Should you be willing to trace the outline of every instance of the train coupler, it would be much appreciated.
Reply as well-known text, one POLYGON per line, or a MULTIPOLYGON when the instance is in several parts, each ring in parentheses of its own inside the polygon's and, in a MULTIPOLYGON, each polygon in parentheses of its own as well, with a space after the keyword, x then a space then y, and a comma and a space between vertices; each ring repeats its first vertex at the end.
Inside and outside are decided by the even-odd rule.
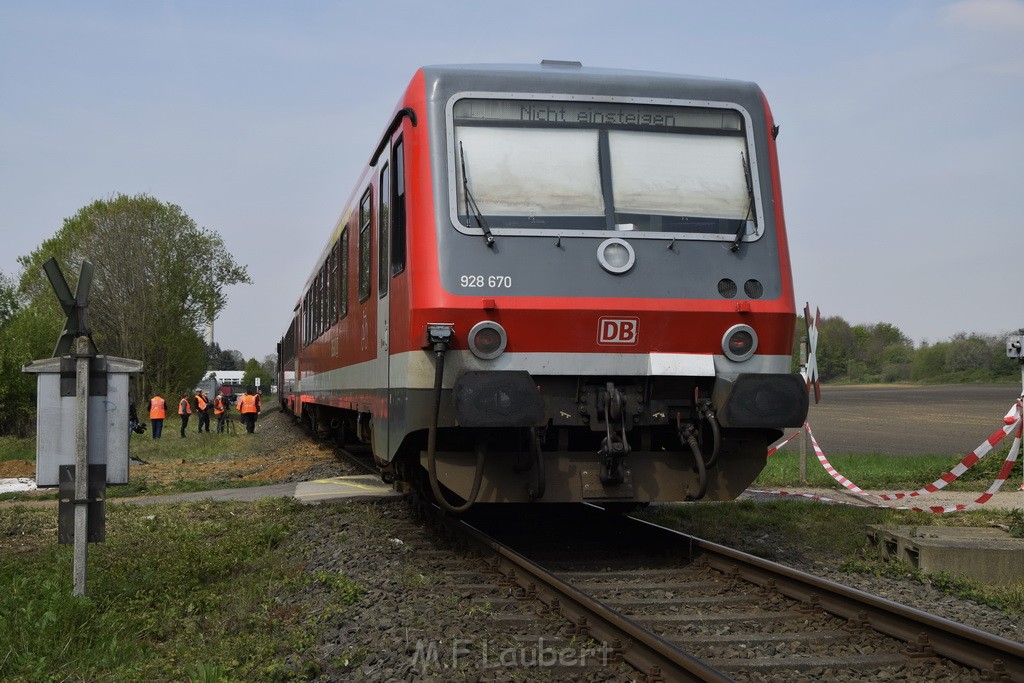
POLYGON ((602 443, 602 447, 598 454, 602 457, 600 479, 603 485, 618 485, 623 483, 625 479, 625 456, 628 452, 628 445, 620 441, 608 444, 607 436, 602 443))
POLYGON ((625 459, 632 450, 626 439, 625 411, 623 409, 625 400, 621 392, 615 387, 613 382, 608 382, 603 395, 605 406, 604 414, 606 431, 606 435, 598 452, 601 462, 600 480, 603 485, 621 485, 625 479, 625 459), (617 417, 621 419, 621 432, 613 427, 612 422, 617 417))

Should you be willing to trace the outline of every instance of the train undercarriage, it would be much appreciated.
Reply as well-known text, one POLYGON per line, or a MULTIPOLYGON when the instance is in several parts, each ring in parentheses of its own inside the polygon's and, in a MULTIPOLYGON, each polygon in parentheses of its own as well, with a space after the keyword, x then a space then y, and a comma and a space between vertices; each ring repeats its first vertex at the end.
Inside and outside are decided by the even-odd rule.
MULTIPOLYGON (((439 392, 441 422, 434 427, 432 409, 407 414, 412 425, 389 461, 376 454, 375 461, 386 479, 413 487, 459 512, 476 503, 577 502, 624 505, 656 501, 731 500, 740 495, 764 468, 768 444, 780 435, 780 429, 721 427, 713 406, 711 381, 688 378, 613 378, 531 377, 526 373, 491 373, 464 373, 454 388, 439 392)), ((372 450, 375 426, 372 414, 307 403, 301 415, 308 427, 350 449, 372 450)), ((402 396, 407 405, 430 405, 426 390, 402 396)))

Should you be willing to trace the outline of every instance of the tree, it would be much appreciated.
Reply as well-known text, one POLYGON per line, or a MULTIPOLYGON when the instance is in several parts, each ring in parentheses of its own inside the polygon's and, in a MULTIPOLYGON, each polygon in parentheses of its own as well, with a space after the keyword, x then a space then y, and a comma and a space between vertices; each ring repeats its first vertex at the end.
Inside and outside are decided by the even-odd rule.
POLYGON ((968 335, 961 331, 952 337, 947 348, 945 368, 948 372, 963 372, 982 371, 990 369, 991 357, 985 339, 975 334, 968 335))
POLYGON ((239 371, 244 370, 245 364, 245 359, 239 351, 235 350, 223 349, 216 343, 206 346, 207 352, 207 367, 211 370, 216 370, 239 371))
POLYGON ((269 393, 272 382, 272 373, 265 372, 260 363, 253 357, 246 363, 243 378, 243 385, 246 387, 251 387, 255 388, 257 376, 260 380, 260 385, 257 390, 262 393, 269 393))
POLYGON ((117 195, 109 200, 98 200, 64 221, 63 227, 31 254, 18 259, 24 270, 21 277, 21 288, 35 305, 56 307, 56 300, 41 270, 42 263, 52 256, 57 258, 73 291, 82 260, 90 260, 96 269, 91 295, 89 315, 98 349, 105 354, 142 360, 146 371, 140 382, 136 399, 150 395, 154 389, 166 392, 180 391, 196 385, 206 368, 206 350, 199 331, 226 306, 226 286, 251 282, 244 266, 237 265, 219 236, 197 226, 180 208, 145 195, 117 195))
POLYGON ((20 307, 16 284, 13 278, 0 271, 0 329, 11 318, 20 307))
MULTIPOLYGON (((18 303, 10 314, 0 321, 0 434, 10 434, 21 437, 31 435, 35 426, 36 390, 36 377, 22 372, 22 367, 34 359, 50 357, 64 320, 53 311, 39 307, 25 306, 18 303)), ((16 294, 9 292, 12 301, 17 301, 16 294)))
POLYGON ((848 363, 852 359, 855 345, 853 330, 846 320, 838 316, 834 316, 820 320, 817 353, 817 364, 820 378, 824 381, 830 381, 846 375, 848 363))
POLYGON ((261 364, 260 365, 261 369, 265 376, 272 378, 276 375, 277 365, 277 353, 273 353, 265 356, 261 364))

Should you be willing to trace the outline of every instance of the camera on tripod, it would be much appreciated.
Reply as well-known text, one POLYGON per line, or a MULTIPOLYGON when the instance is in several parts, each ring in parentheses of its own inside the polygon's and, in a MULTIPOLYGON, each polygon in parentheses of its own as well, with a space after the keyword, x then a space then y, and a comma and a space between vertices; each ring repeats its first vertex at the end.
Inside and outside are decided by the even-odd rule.
POLYGON ((1021 329, 1015 334, 1009 336, 1006 341, 1006 354, 1008 358, 1016 359, 1020 362, 1024 363, 1024 350, 1021 349, 1024 347, 1024 329, 1021 329))

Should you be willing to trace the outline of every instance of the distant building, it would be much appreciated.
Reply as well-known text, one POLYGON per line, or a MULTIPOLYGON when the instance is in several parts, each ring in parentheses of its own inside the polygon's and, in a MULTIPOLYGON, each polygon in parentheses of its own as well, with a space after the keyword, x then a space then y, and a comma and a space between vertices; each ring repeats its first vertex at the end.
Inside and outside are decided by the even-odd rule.
MULTIPOLYGON (((222 386, 226 386, 231 387, 233 394, 242 394, 245 390, 243 383, 244 371, 237 371, 211 370, 206 373, 200 383, 200 387, 211 392, 211 394, 222 386)), ((272 385, 269 389, 269 393, 276 393, 277 389, 276 385, 272 385)), ((263 393, 268 393, 268 387, 264 386, 259 388, 263 393)))
MULTIPOLYGON (((234 387, 242 387, 243 383, 244 371, 212 370, 206 373, 201 383, 204 384, 211 382, 215 382, 218 386, 223 385, 234 387)), ((245 393, 240 390, 233 393, 245 393)))

